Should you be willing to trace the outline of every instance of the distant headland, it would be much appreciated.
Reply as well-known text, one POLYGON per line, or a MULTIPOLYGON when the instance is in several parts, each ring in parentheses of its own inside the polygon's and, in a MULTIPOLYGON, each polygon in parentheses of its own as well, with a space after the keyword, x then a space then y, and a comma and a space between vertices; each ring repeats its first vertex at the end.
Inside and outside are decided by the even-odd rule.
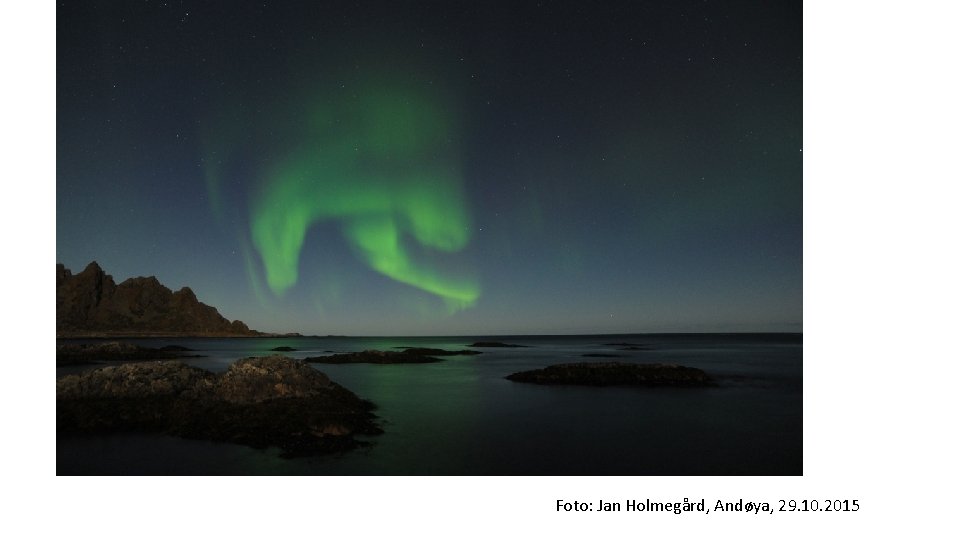
POLYGON ((57 264, 56 331, 58 338, 105 337, 247 337, 275 335, 252 330, 244 323, 238 320, 231 321, 222 316, 216 308, 200 302, 190 288, 184 287, 174 292, 160 283, 156 277, 133 277, 118 284, 95 262, 91 262, 84 270, 75 275, 61 264, 57 264))

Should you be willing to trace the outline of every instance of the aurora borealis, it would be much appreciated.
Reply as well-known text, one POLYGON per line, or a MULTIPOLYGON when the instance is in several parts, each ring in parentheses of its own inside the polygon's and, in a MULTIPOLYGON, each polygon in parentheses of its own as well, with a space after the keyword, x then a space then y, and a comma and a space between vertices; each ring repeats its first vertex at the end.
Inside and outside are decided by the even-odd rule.
POLYGON ((201 2, 87 2, 57 7, 57 260, 74 269, 95 259, 118 279, 152 274, 171 287, 191 286, 201 300, 259 330, 313 334, 398 335, 706 331, 799 331, 802 317, 802 137, 800 3, 752 7, 683 1, 668 4, 511 2, 468 5, 425 3, 270 2, 223 7, 201 2))
POLYGON ((404 244, 412 239, 425 247, 450 253, 464 249, 471 233, 458 168, 452 157, 448 120, 433 100, 376 86, 339 104, 336 100, 322 100, 323 105, 307 115, 303 148, 284 157, 265 174, 263 193, 254 200, 251 218, 251 238, 264 264, 267 284, 279 295, 296 284, 300 252, 308 229, 318 221, 329 219, 340 222, 343 236, 372 269, 395 280, 441 297, 452 310, 469 307, 479 294, 475 281, 448 277, 416 260, 404 244))

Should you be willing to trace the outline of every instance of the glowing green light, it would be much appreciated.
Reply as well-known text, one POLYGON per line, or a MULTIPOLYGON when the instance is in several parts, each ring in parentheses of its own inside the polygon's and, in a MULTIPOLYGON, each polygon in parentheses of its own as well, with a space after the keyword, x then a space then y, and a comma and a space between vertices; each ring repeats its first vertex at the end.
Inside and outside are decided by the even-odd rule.
POLYGON ((301 144, 267 168, 262 193, 252 202, 251 238, 263 262, 267 284, 279 296, 297 283, 300 256, 308 229, 319 221, 339 220, 344 237, 362 260, 379 273, 442 298, 451 311, 471 306, 479 296, 479 287, 474 278, 448 275, 416 257, 409 247, 414 240, 423 248, 446 252, 460 252, 469 242, 469 219, 463 197, 461 176, 455 163, 447 118, 436 104, 411 92, 388 93, 379 89, 360 97, 319 108, 312 113, 313 124, 301 144))

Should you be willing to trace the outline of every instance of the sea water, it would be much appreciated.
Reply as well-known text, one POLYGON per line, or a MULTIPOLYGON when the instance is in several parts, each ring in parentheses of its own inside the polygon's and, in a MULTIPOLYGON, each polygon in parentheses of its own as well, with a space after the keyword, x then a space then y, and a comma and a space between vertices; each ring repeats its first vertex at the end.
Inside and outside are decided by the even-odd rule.
MULTIPOLYGON (((526 346, 521 348, 477 348, 481 355, 445 357, 438 363, 394 365, 352 364, 312 364, 338 383, 375 404, 384 434, 367 438, 370 446, 338 455, 288 459, 279 457, 280 451, 152 434, 57 437, 57 474, 480 475, 802 475, 802 340, 800 334, 640 334, 636 335, 451 337, 339 337, 142 339, 128 340, 144 347, 181 345, 204 357, 183 359, 186 363, 219 373, 243 357, 277 354, 298 358, 371 349, 392 350, 406 346, 461 350, 476 341, 498 341, 526 346), (668 388, 545 386, 513 382, 503 378, 512 373, 560 363, 609 361, 676 364, 703 369, 719 383, 709 388, 668 388), (625 351, 613 343, 638 344, 646 349, 625 351), (294 347, 295 352, 273 353, 272 347, 294 347), (614 354, 616 358, 588 357, 584 354, 614 354)), ((58 377, 95 366, 57 368, 58 377)))

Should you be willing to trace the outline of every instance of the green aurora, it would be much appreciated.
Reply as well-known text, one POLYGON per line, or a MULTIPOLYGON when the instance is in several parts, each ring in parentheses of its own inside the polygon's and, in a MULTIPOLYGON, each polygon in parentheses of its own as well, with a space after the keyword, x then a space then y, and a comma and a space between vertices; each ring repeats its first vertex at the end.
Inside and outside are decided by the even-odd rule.
POLYGON ((274 294, 280 297, 298 282, 300 257, 308 230, 319 222, 336 221, 350 247, 370 268, 394 280, 440 297, 450 313, 473 305, 481 293, 477 280, 471 276, 457 275, 439 265, 431 252, 454 253, 465 249, 470 237, 470 221, 464 198, 452 120, 438 99, 414 91, 373 87, 346 98, 323 100, 314 108, 301 108, 308 113, 298 122, 297 143, 263 168, 259 192, 251 201, 250 233, 253 245, 262 260, 266 282, 274 294))

